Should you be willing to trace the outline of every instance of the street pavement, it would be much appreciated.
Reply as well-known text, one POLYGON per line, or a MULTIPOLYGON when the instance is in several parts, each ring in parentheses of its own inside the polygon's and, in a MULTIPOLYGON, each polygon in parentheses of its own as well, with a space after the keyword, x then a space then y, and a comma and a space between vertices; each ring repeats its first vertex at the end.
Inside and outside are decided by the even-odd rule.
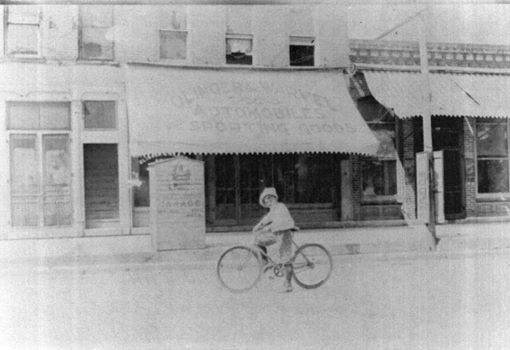
POLYGON ((452 350, 509 349, 510 339, 510 251, 503 249, 485 251, 431 252, 391 254, 334 255, 334 272, 326 284, 315 290, 304 290, 295 285, 293 293, 283 294, 275 292, 283 280, 264 277, 255 289, 243 294, 232 294, 221 287, 216 278, 214 260, 205 260, 182 264, 166 261, 135 263, 48 265, 35 269, 2 270, 0 289, 0 349, 281 349, 447 349, 452 350))

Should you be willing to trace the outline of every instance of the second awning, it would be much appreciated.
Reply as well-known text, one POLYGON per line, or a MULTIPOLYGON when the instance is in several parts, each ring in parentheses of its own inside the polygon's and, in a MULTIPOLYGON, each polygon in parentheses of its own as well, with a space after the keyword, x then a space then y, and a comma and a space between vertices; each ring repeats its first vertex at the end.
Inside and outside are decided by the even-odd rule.
POLYGON ((307 71, 228 69, 209 69, 128 64, 126 68, 130 148, 132 156, 163 153, 280 153, 303 152, 342 152, 376 155, 378 142, 357 110, 347 90, 344 74, 337 71, 307 71))
MULTIPOLYGON (((510 117, 510 104, 508 98, 508 91, 510 91, 510 76, 506 75, 492 74, 448 73, 429 73, 431 95, 431 114, 439 116, 474 117, 510 117)), ((388 108, 392 109, 398 117, 403 118, 418 116, 422 115, 423 101, 423 82, 421 73, 412 72, 363 71, 369 89, 375 99, 388 108)))

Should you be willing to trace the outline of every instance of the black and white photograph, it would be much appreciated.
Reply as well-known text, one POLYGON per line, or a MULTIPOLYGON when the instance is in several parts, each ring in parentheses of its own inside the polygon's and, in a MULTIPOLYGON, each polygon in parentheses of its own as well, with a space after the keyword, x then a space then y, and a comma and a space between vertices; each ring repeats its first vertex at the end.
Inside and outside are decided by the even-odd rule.
POLYGON ((510 350, 510 0, 0 0, 0 315, 0 350, 510 350))

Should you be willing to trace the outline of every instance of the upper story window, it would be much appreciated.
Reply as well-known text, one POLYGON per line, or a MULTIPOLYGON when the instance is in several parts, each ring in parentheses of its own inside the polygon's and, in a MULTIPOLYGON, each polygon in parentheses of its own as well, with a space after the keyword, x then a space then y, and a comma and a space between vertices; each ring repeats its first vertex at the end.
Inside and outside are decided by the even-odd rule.
POLYGON ((253 40, 251 35, 243 35, 227 34, 226 41, 226 64, 253 65, 252 46, 253 40))
POLYGON ((79 49, 79 55, 80 59, 91 60, 113 60, 114 56, 113 23, 113 6, 104 5, 88 6, 80 6, 80 26, 79 49))
POLYGON ((509 146, 508 137, 509 133, 508 126, 508 121, 505 119, 489 118, 478 118, 476 124, 477 129, 476 136, 477 165, 478 183, 478 193, 482 194, 499 193, 508 193, 510 188, 509 179, 509 146))
POLYGON ((187 36, 188 38, 186 15, 186 7, 165 7, 160 14, 160 28, 159 32, 160 54, 160 58, 162 59, 185 60, 187 56, 187 36))
POLYGON ((117 129, 116 107, 114 101, 83 101, 84 127, 86 129, 117 129))
POLYGON ((6 28, 5 45, 7 55, 29 57, 36 57, 40 56, 40 26, 41 14, 39 8, 36 6, 28 6, 15 5, 6 7, 6 28))
POLYGON ((253 6, 232 6, 227 8, 226 31, 226 64, 249 65, 253 65, 253 53, 252 55, 253 44, 252 27, 251 28, 253 6))
POLYGON ((315 38, 311 37, 291 36, 289 39, 289 50, 290 66, 314 66, 314 62, 315 38))

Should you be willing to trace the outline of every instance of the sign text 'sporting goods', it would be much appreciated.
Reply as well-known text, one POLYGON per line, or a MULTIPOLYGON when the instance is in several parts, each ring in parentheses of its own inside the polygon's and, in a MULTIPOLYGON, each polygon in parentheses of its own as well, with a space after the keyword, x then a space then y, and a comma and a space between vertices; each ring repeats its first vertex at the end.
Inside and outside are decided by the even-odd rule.
POLYGON ((202 248, 205 243, 205 202, 203 162, 182 157, 178 157, 153 164, 150 168, 151 227, 157 250, 180 249, 191 249, 202 248))

